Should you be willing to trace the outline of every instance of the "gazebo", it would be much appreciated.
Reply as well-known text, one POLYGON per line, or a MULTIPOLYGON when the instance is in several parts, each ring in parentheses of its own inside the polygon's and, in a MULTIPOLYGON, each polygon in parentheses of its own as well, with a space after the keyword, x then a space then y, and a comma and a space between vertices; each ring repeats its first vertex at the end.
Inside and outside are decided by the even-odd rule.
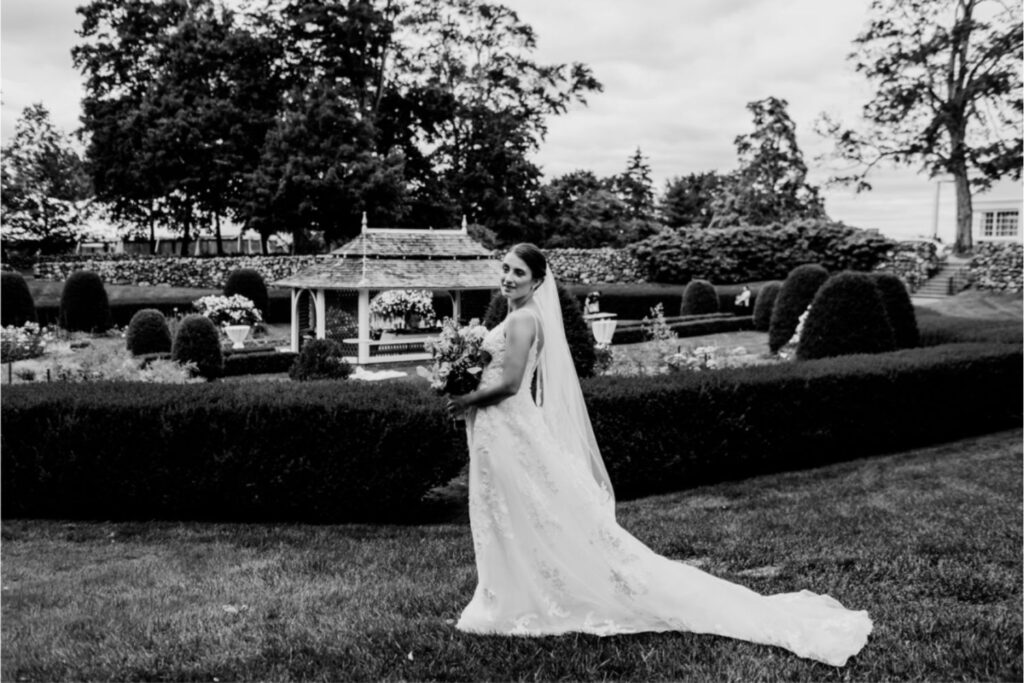
POLYGON ((291 349, 298 352, 300 337, 300 305, 304 297, 312 300, 315 336, 321 340, 325 336, 326 294, 328 290, 353 291, 358 294, 358 336, 354 341, 358 351, 352 360, 360 364, 389 361, 425 359, 430 357, 422 348, 422 338, 404 346, 416 348, 416 352, 397 355, 371 355, 371 347, 384 347, 390 342, 372 340, 370 334, 370 293, 391 289, 422 289, 446 292, 452 299, 454 320, 459 320, 462 310, 462 291, 497 289, 501 265, 484 246, 468 236, 465 219, 461 229, 420 229, 368 228, 364 214, 360 236, 331 252, 331 256, 277 281, 272 285, 291 288, 291 349))

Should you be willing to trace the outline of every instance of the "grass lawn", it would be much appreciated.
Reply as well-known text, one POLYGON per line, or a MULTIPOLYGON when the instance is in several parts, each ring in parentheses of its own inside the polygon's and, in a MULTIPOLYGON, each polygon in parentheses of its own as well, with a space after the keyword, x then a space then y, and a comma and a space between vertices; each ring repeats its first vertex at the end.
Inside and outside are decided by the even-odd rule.
POLYGON ((1021 680, 1022 431, 1014 430, 915 451, 712 486, 619 504, 619 522, 655 550, 766 593, 806 589, 829 593, 849 607, 870 610, 876 629, 864 651, 842 670, 803 660, 776 648, 684 633, 608 637, 576 636, 536 639, 469 636, 452 627, 475 584, 471 538, 466 524, 393 526, 228 525, 191 523, 123 523, 5 520, 2 525, 2 660, 4 680, 494 680, 611 679, 624 680, 1021 680))

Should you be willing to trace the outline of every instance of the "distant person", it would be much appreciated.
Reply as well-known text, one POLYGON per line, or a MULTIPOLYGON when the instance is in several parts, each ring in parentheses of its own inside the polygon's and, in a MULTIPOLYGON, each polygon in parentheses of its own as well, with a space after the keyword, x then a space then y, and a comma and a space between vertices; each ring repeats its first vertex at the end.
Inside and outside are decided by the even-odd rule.
POLYGON ((587 294, 584 310, 585 315, 592 315, 600 312, 600 291, 594 291, 587 294))
POLYGON ((751 291, 748 286, 744 285, 740 294, 736 296, 734 302, 737 307, 744 308, 749 308, 750 305, 751 291))

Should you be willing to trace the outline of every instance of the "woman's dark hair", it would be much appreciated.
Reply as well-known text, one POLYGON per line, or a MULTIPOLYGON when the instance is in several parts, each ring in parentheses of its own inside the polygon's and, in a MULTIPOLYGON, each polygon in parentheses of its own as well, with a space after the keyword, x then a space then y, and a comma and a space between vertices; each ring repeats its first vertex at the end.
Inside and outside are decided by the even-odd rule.
POLYGON ((546 258, 539 248, 531 243, 520 243, 513 246, 509 251, 521 259, 529 267, 534 279, 543 280, 546 276, 547 269, 546 262, 546 258))

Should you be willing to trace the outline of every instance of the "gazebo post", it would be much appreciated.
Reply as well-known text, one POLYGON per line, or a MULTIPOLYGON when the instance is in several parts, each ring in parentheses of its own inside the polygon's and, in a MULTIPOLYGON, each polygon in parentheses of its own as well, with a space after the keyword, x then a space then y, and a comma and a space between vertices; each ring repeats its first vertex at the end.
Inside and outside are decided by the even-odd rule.
POLYGON ((455 290, 455 293, 453 303, 453 317, 457 325, 460 324, 461 314, 462 290, 455 290))
POLYGON ((315 291, 316 329, 316 338, 321 339, 326 339, 326 300, 325 289, 321 288, 315 291))
POLYGON ((291 352, 299 353, 299 331, 298 326, 299 322, 298 309, 298 304, 301 290, 294 287, 291 290, 291 352))
POLYGON ((369 304, 369 292, 368 288, 363 287, 358 289, 358 324, 359 328, 358 341, 358 355, 357 360, 359 364, 366 364, 369 360, 370 315, 369 304))

